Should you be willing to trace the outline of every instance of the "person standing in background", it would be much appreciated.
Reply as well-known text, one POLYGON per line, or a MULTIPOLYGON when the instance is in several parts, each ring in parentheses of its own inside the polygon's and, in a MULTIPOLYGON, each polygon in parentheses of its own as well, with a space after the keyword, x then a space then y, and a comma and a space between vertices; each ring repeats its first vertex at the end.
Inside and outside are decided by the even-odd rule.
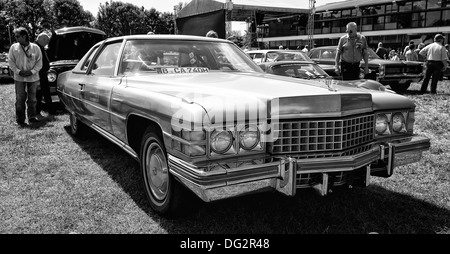
POLYGON ((410 40, 408 45, 406 46, 405 47, 402 54, 404 56, 409 49, 412 44, 414 48, 415 46, 414 41, 412 40, 410 40))
POLYGON ((425 62, 425 58, 421 55, 419 54, 420 50, 424 48, 425 46, 425 44, 423 43, 419 43, 418 47, 416 47, 418 48, 414 50, 416 53, 418 57, 418 61, 423 62, 425 62))
POLYGON ((364 35, 357 33, 357 25, 355 22, 351 22, 346 25, 347 31, 346 29, 347 34, 340 37, 338 45, 337 52, 335 60, 335 71, 338 76, 342 73, 343 80, 354 80, 359 79, 360 69, 360 63, 364 58, 364 74, 367 74, 369 72, 368 67, 368 55, 367 50, 368 48, 367 41, 364 35))
POLYGON ((389 60, 394 61, 400 61, 400 57, 399 59, 398 54, 395 50, 391 50, 389 54, 389 60))
POLYGON ((406 61, 418 61, 418 57, 417 54, 414 50, 414 45, 411 45, 410 44, 409 49, 405 54, 406 61))
POLYGON ((214 38, 218 38, 218 35, 215 31, 211 30, 210 31, 209 30, 205 36, 208 37, 214 38))
POLYGON ((49 61, 45 47, 49 42, 49 37, 46 33, 42 33, 37 36, 37 38, 35 42, 39 47, 41 51, 42 55, 42 68, 39 72, 40 84, 40 89, 37 90, 36 97, 37 101, 36 108, 36 117, 39 119, 44 117, 40 113, 43 108, 42 99, 44 99, 48 114, 54 115, 55 111, 53 107, 52 99, 50 93, 50 89, 47 76, 47 73, 50 67, 49 65, 49 61))
POLYGON ((28 31, 22 27, 18 27, 13 32, 17 42, 11 45, 9 52, 9 66, 14 73, 14 78, 16 98, 15 108, 16 110, 16 123, 22 126, 25 125, 25 111, 26 111, 29 124, 40 121, 36 118, 36 90, 39 83, 39 72, 42 67, 42 54, 40 48, 35 44, 30 42, 28 31))
POLYGON ((302 50, 303 52, 308 53, 309 51, 309 45, 305 45, 305 46, 302 50))
POLYGON ((422 55, 426 58, 426 73, 421 88, 421 93, 426 93, 427 89, 430 78, 432 77, 431 88, 431 93, 436 94, 438 79, 443 75, 443 71, 445 71, 448 65, 447 61, 448 59, 447 52, 445 48, 442 44, 445 38, 442 34, 436 34, 434 38, 434 43, 429 44, 418 53, 422 55))
POLYGON ((383 47, 383 43, 381 42, 378 43, 378 49, 377 47, 376 54, 382 59, 387 59, 389 54, 388 50, 383 47))

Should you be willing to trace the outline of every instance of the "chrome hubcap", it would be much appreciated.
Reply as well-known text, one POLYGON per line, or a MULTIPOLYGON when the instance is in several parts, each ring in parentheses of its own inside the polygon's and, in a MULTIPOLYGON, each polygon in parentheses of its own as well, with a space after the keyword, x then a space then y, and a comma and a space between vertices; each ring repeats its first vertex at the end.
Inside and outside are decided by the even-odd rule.
POLYGON ((152 143, 147 150, 146 157, 146 168, 147 180, 151 191, 154 197, 159 200, 163 200, 167 196, 168 188, 168 181, 169 179, 167 163, 163 151, 159 145, 155 143, 152 143))

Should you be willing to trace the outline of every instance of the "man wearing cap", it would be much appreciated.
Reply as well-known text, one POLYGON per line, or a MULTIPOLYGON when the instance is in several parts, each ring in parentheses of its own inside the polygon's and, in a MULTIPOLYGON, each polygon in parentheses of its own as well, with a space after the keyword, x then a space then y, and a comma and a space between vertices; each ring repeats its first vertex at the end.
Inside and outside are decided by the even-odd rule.
POLYGON ((359 79, 360 69, 360 63, 363 58, 364 60, 364 73, 366 74, 369 72, 368 67, 368 58, 367 47, 368 49, 367 41, 364 35, 357 33, 357 25, 355 22, 351 22, 346 25, 346 30, 347 34, 343 35, 339 40, 335 62, 335 71, 338 76, 342 73, 342 80, 354 80, 359 79))
POLYGON ((421 93, 425 93, 427 90, 428 84, 432 75, 431 90, 431 94, 436 94, 437 84, 439 79, 443 73, 446 69, 448 64, 447 63, 448 58, 446 48, 442 45, 445 37, 441 34, 436 34, 434 38, 434 43, 429 44, 421 50, 420 50, 419 54, 425 57, 426 61, 426 68, 427 66, 425 77, 422 84, 421 89, 421 93))
POLYGON ((305 46, 302 50, 303 52, 308 53, 309 51, 309 45, 305 45, 305 46))

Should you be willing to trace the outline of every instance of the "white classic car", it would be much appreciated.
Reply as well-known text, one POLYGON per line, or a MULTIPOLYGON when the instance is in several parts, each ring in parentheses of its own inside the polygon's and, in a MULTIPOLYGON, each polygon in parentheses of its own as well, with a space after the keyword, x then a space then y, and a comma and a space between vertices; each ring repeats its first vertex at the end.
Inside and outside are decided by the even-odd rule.
POLYGON ((87 126, 95 130, 122 148, 140 163, 144 188, 152 209, 161 214, 172 214, 179 211, 186 191, 190 190, 206 202, 272 189, 289 196, 302 193, 299 189, 309 187, 317 189, 323 196, 337 186, 369 186, 371 176, 390 177, 397 166, 419 161, 423 151, 429 150, 430 140, 413 134, 415 106, 408 98, 385 90, 383 85, 358 83, 334 83, 330 80, 306 80, 266 74, 241 50, 230 41, 205 37, 170 35, 135 35, 107 39, 93 46, 72 70, 60 74, 57 81, 58 95, 70 113, 71 132, 77 136, 87 126))

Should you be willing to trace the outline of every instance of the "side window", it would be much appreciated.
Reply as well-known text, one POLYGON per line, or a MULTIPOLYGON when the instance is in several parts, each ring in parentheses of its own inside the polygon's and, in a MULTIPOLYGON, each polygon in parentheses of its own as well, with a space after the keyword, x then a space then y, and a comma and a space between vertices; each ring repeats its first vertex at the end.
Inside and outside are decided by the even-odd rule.
POLYGON ((263 54, 261 53, 256 53, 254 57, 254 61, 258 63, 262 63, 263 61, 263 54))
POLYGON ((101 75, 112 76, 114 73, 114 71, 117 60, 118 55, 120 48, 122 42, 116 42, 118 43, 113 43, 105 46, 101 52, 95 60, 95 61, 92 68, 91 73, 95 75, 101 75))
POLYGON ((325 59, 334 59, 336 54, 336 51, 334 50, 324 50, 322 53, 322 57, 320 58, 325 59))
POLYGON ((249 55, 255 63, 262 63, 262 53, 250 53, 249 55))
POLYGON ((96 47, 86 59, 80 69, 80 70, 85 72, 87 69, 89 65, 89 64, 92 60, 92 59, 96 53, 98 49, 98 47, 96 47))
POLYGON ((319 55, 320 51, 318 50, 316 50, 311 53, 310 58, 314 58, 318 59, 319 57, 319 55))

